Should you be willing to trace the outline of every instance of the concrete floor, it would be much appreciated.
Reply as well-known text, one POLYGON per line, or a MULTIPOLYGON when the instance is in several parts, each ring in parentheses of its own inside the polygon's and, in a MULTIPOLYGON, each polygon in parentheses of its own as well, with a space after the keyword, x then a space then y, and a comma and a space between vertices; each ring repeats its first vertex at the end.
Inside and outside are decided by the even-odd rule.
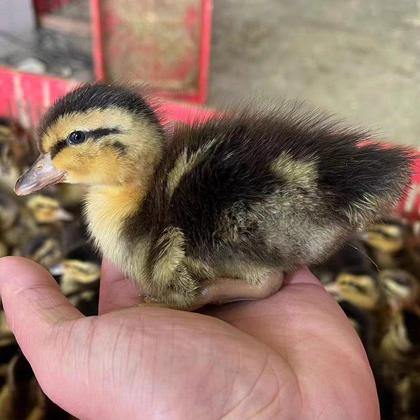
POLYGON ((213 41, 209 105, 218 106, 243 98, 266 98, 271 101, 277 98, 303 99, 311 104, 337 114, 356 124, 373 129, 382 138, 390 139, 396 142, 420 145, 420 1, 411 0, 214 0, 213 41))

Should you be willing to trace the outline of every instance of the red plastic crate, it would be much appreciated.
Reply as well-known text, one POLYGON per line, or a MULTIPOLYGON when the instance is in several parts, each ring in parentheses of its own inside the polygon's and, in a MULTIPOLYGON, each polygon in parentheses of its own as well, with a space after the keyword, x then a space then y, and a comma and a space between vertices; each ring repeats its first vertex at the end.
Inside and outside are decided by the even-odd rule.
POLYGON ((100 79, 123 81, 129 80, 146 81, 163 95, 198 103, 203 103, 207 100, 211 37, 212 0, 180 0, 174 3, 167 0, 156 0, 144 3, 141 12, 136 16, 136 12, 140 6, 138 1, 134 0, 122 2, 111 0, 92 0, 92 19, 93 23, 95 75, 100 79), (170 37, 163 37, 169 27, 170 37), (147 61, 142 59, 148 55, 147 61), (171 39, 176 36, 180 39, 171 39))
MULTIPOLYGON (((0 86, 2 94, 0 98, 0 114, 12 114, 18 117, 26 126, 28 121, 28 113, 36 121, 37 115, 57 97, 80 82, 45 74, 39 75, 26 73, 0 65, 0 86)), ((181 77, 186 72, 191 72, 193 68, 197 73, 197 85, 191 89, 183 91, 182 89, 172 90, 159 85, 158 80, 155 80, 154 88, 161 95, 179 100, 186 100, 197 103, 205 102, 207 95, 208 71, 210 55, 210 40, 212 0, 184 0, 190 2, 190 7, 185 10, 184 23, 186 30, 193 27, 199 31, 200 36, 198 48, 199 54, 192 61, 187 57, 174 65, 173 69, 166 69, 162 75, 170 75, 174 78, 181 77)), ((95 79, 107 79, 106 64, 117 57, 109 57, 104 49, 106 45, 103 38, 105 33, 109 37, 116 29, 112 24, 112 7, 105 15, 101 14, 101 8, 107 1, 89 0, 91 9, 92 49, 95 79)), ((36 0, 35 5, 41 20, 50 12, 70 2, 72 0, 36 0)), ((158 50, 150 50, 155 62, 159 64, 158 50)), ((114 7, 117 3, 124 4, 120 0, 108 2, 114 7)), ((119 77, 117 81, 134 81, 129 78, 119 77)), ((140 4, 135 0, 130 0, 130 3, 140 4)), ((131 40, 134 49, 135 41, 131 40)), ((124 56, 116 58, 124 60, 124 56)), ((139 14, 143 12, 139 8, 139 14)))

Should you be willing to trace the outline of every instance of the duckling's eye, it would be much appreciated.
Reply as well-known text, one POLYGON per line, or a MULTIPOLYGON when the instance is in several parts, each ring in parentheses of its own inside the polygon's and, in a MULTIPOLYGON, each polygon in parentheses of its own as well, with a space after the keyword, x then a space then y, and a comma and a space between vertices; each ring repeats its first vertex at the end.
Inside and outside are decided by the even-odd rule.
POLYGON ((75 145, 80 144, 84 142, 86 138, 86 134, 82 131, 75 131, 71 133, 70 134, 67 140, 69 145, 75 145))

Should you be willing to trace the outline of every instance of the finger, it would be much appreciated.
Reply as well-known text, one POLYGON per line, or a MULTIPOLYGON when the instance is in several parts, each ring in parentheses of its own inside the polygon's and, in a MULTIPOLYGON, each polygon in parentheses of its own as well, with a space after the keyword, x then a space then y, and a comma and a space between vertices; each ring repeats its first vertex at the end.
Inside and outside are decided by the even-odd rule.
POLYGON ((100 287, 99 309, 98 307, 99 314, 102 314, 117 310, 135 306, 141 302, 140 292, 132 281, 126 279, 122 273, 108 260, 104 259, 102 265, 100 287))
POLYGON ((35 348, 42 345, 52 328, 62 323, 84 317, 63 295, 57 283, 47 271, 35 262, 19 257, 5 257, 0 259, 0 293, 7 321, 17 340, 25 353, 30 348, 35 348))
POLYGON ((320 281, 313 274, 307 267, 302 267, 301 269, 289 275, 285 278, 285 286, 289 285, 302 284, 306 284, 321 285, 320 281))

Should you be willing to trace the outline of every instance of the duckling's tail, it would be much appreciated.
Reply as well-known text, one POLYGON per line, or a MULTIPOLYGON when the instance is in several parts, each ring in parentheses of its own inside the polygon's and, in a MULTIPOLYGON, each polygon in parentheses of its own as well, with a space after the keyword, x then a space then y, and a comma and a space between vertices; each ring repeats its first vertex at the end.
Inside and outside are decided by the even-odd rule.
POLYGON ((346 194, 349 198, 345 213, 352 225, 356 227, 362 227, 386 214, 395 206, 407 191, 411 180, 416 153, 411 149, 403 147, 392 147, 379 143, 368 142, 357 146, 349 158, 346 171, 348 175, 345 179, 343 186, 346 194))

